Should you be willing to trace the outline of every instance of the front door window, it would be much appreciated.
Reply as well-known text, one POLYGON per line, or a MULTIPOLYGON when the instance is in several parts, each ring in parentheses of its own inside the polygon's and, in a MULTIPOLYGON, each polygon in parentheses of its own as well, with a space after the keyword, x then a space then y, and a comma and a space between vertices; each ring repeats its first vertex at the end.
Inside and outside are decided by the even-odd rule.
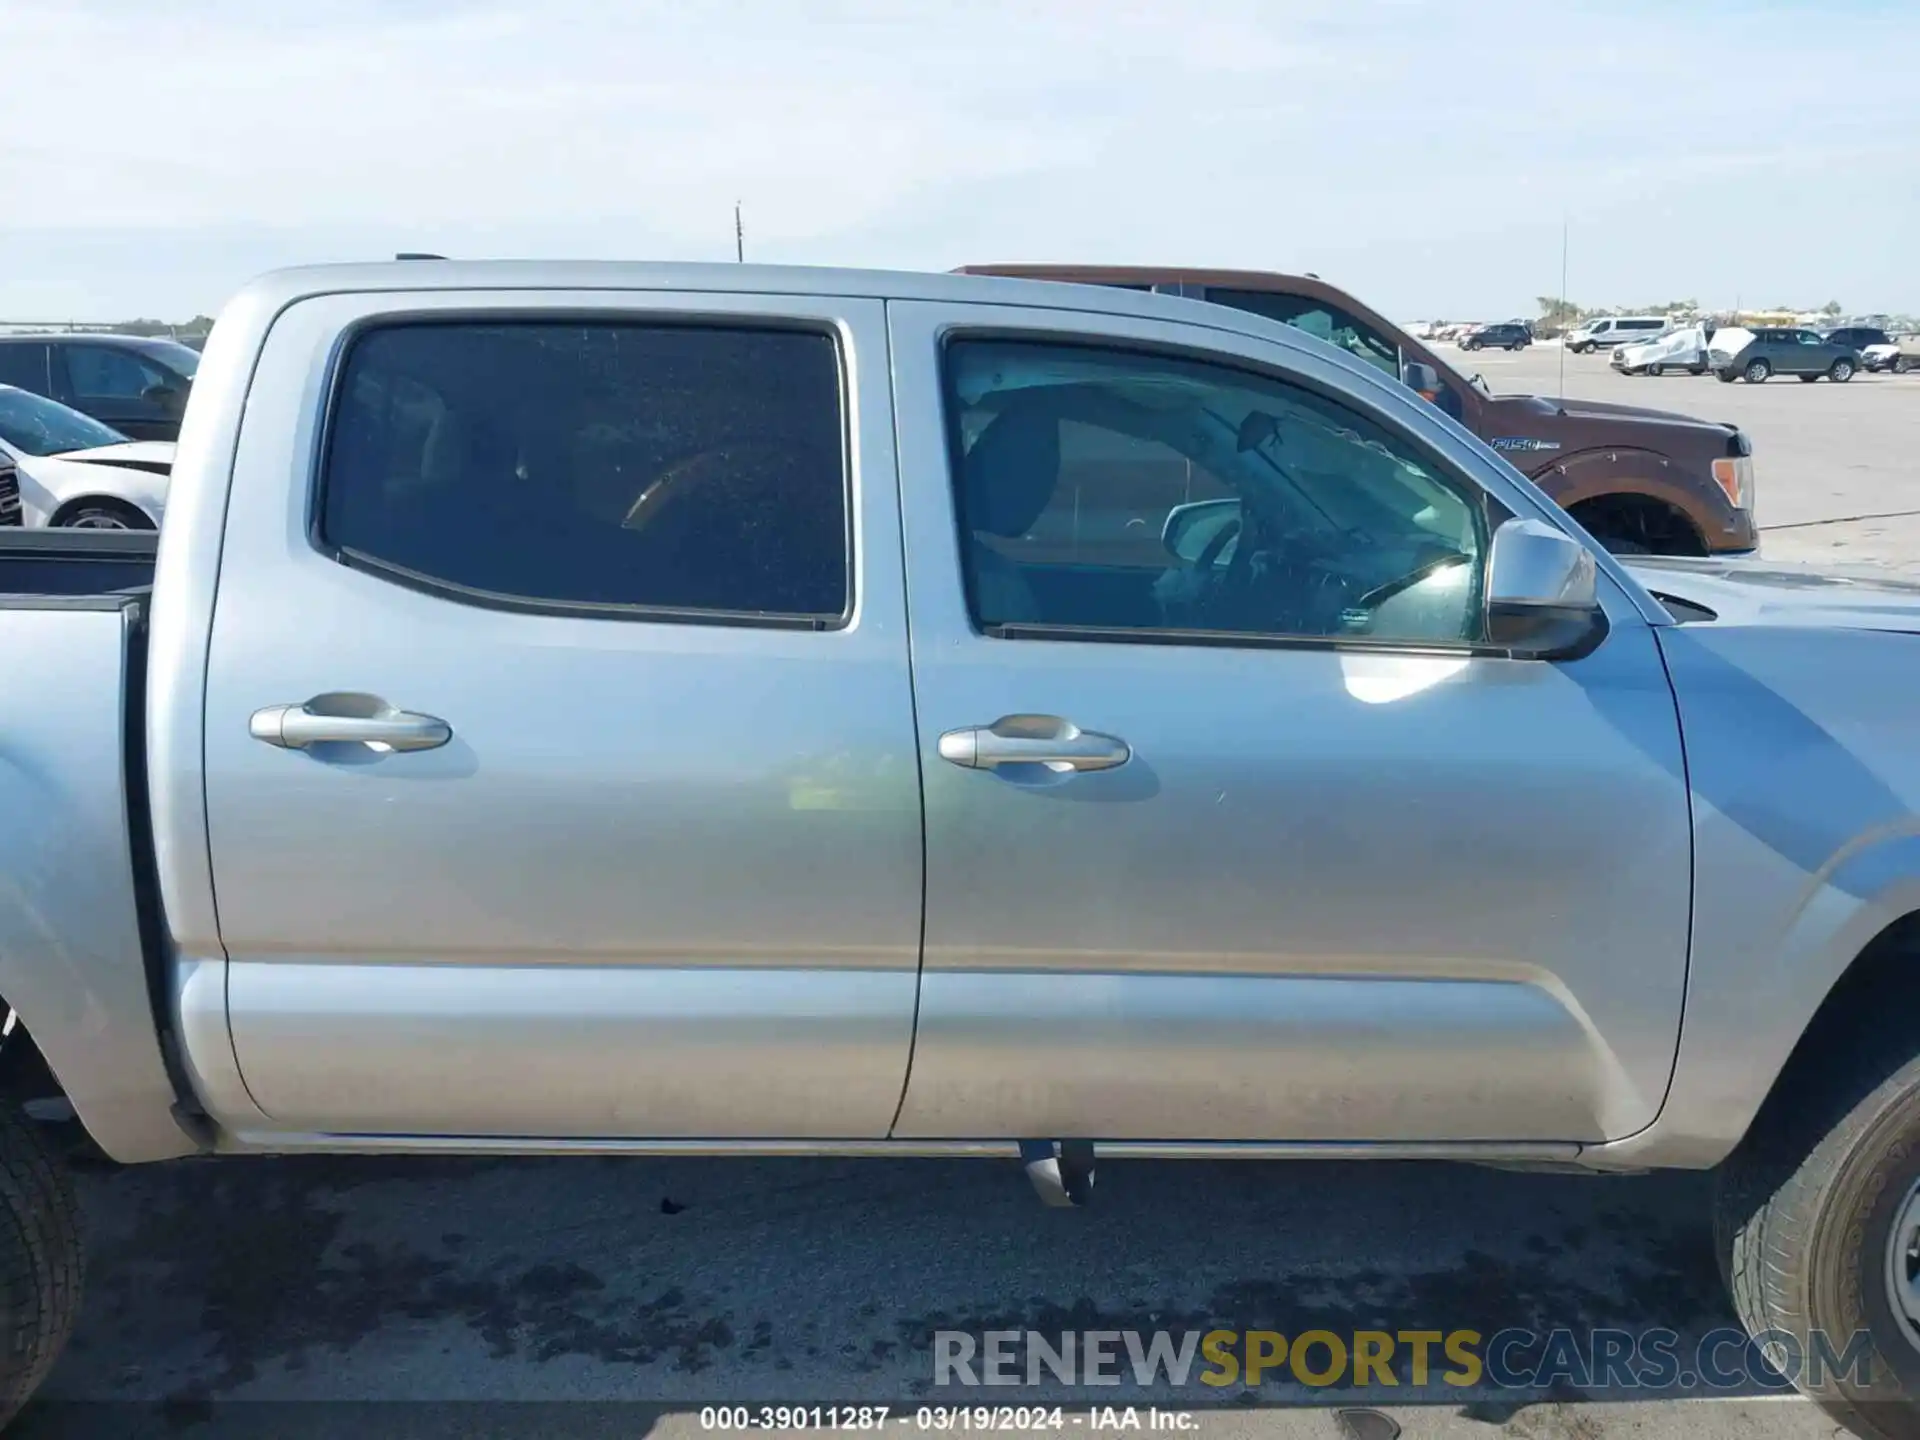
POLYGON ((1477 598, 1485 525, 1481 498, 1369 421, 1306 390, 1253 372, 1149 353, 995 340, 956 342, 948 350, 948 385, 969 586, 976 624, 987 631, 1076 626, 1156 632, 1340 638, 1369 641, 1470 643, 1480 638, 1477 598))

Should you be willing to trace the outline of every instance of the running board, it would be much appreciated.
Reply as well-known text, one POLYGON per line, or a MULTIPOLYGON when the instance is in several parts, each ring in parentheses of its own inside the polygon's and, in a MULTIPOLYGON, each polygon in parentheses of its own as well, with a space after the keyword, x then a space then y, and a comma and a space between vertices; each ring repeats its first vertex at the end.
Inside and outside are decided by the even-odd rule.
MULTIPOLYGON (((279 1132, 247 1128, 220 1131, 218 1149, 224 1153, 311 1153, 519 1155, 616 1155, 693 1158, 1021 1158, 1021 1142, 1008 1140, 532 1137, 509 1136, 383 1135, 313 1132, 279 1132)), ((1104 1158, 1167 1160, 1422 1160, 1525 1165, 1580 1161, 1586 1148, 1576 1142, 1498 1141, 1228 1141, 1100 1140, 1097 1147, 1104 1158)))

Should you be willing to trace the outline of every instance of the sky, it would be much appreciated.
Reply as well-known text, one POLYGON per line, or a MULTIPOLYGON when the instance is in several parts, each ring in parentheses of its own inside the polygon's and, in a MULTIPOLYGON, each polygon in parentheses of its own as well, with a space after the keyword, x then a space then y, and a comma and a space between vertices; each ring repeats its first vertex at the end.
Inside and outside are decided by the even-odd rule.
POLYGON ((1568 296, 1588 304, 1632 305, 1691 298, 1713 307, 1841 303, 1849 312, 1920 311, 1920 0, 645 0, 0 0, 0 321, 182 319, 216 309, 252 273, 282 265, 429 251, 464 257, 732 260, 737 199, 750 260, 928 269, 985 261, 1141 262, 1314 271, 1401 319, 1526 317, 1560 288, 1564 223, 1568 296))

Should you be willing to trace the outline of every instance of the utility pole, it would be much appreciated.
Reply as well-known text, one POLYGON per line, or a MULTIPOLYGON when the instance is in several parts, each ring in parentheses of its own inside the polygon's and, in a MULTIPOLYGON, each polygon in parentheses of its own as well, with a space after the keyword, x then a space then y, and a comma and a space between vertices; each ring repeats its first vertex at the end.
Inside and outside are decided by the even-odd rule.
POLYGON ((744 263, 744 235, 741 204, 737 199, 735 206, 736 258, 737 263, 744 263))
POLYGON ((1563 214, 1563 241, 1560 291, 1561 313, 1559 318, 1563 329, 1562 342, 1559 355, 1559 389, 1564 396, 1565 391, 1564 376, 1566 349, 1564 335, 1569 321, 1567 288, 1570 221, 1563 214))

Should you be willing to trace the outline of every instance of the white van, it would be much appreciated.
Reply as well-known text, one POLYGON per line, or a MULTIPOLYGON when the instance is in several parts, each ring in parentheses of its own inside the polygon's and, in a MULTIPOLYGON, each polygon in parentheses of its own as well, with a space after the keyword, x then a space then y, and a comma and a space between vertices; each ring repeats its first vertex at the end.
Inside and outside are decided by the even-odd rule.
POLYGON ((1668 328, 1670 323, 1665 317, 1643 316, 1611 316, 1593 319, 1567 333, 1564 340, 1565 347, 1576 353, 1584 353, 1600 348, 1650 339, 1668 328))

